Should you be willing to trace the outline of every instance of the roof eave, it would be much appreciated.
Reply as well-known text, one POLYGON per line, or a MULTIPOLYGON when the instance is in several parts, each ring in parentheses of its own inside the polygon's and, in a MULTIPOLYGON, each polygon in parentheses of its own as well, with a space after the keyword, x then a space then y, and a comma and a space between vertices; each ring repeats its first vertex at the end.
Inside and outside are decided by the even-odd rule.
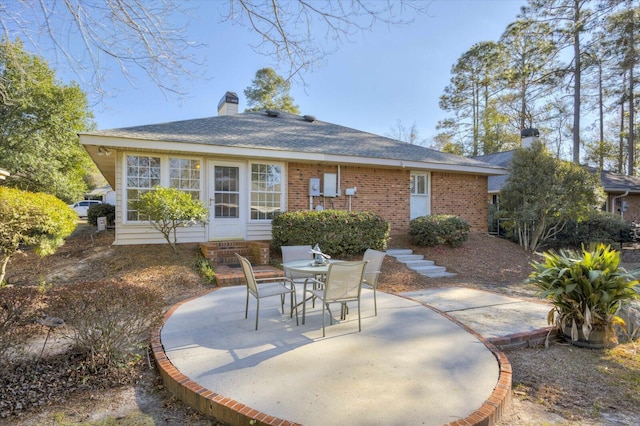
POLYGON ((80 141, 85 147, 96 163, 104 159, 96 159, 99 146, 121 150, 143 150, 150 151, 149 142, 153 142, 153 151, 178 152, 196 155, 242 156, 256 158, 274 159, 296 161, 305 161, 368 165, 372 166, 445 171, 486 175, 493 176, 508 174, 508 170, 497 166, 485 165, 466 165, 423 161, 390 159, 371 157, 340 155, 271 149, 262 149, 250 147, 227 146, 208 144, 200 144, 165 141, 150 141, 146 139, 127 138, 90 134, 80 134, 80 141))

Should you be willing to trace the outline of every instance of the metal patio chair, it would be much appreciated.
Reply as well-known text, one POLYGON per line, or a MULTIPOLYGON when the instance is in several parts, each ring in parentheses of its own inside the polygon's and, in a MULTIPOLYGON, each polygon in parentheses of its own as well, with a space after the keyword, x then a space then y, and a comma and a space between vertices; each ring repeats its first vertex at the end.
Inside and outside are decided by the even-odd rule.
POLYGON ((245 277, 247 289, 245 312, 245 319, 248 319, 248 311, 250 294, 256 298, 256 319, 255 328, 257 331, 258 327, 260 304, 260 299, 275 296, 280 296, 282 313, 284 314, 284 305, 285 297, 288 293, 290 297, 291 308, 290 317, 292 317, 294 308, 296 315, 296 325, 299 325, 297 303, 294 281, 286 277, 279 277, 256 279, 251 265, 248 259, 236 253, 236 256, 240 262, 245 277))
MULTIPOLYGON (((305 290, 322 303, 322 311, 323 335, 325 338, 325 308, 328 310, 330 318, 330 324, 333 324, 333 317, 329 305, 333 303, 339 303, 341 307, 341 319, 345 318, 347 302, 356 301, 358 305, 358 317, 359 331, 361 331, 360 304, 360 297, 364 272, 366 261, 358 261, 356 262, 338 262, 330 264, 326 278, 322 288, 315 289, 315 288, 305 290)), ((305 293, 303 304, 303 324, 305 323, 306 309, 306 295, 305 293)), ((309 279, 309 281, 318 281, 315 279, 309 279)))

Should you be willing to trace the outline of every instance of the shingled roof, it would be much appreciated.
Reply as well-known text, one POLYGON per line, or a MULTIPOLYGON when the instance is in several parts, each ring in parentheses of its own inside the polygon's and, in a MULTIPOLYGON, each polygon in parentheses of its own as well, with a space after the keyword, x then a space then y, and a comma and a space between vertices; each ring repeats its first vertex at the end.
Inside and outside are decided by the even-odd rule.
MULTIPOLYGON (((608 193, 621 193, 627 191, 631 193, 640 193, 640 178, 612 172, 604 170, 601 171, 596 168, 584 166, 589 172, 599 174, 602 187, 608 193)), ((514 150, 474 157, 476 159, 496 166, 500 166, 509 169, 514 150)), ((488 193, 499 193, 509 177, 508 175, 503 175, 499 176, 490 176, 488 179, 488 193)))
POLYGON ((316 120, 312 117, 279 112, 275 114, 268 114, 264 112, 246 112, 236 114, 99 131, 80 135, 82 143, 86 145, 96 143, 96 138, 100 138, 103 144, 107 138, 112 139, 108 146, 124 148, 128 141, 150 141, 149 148, 162 149, 156 142, 169 142, 173 144, 242 148, 254 150, 299 153, 298 159, 304 160, 306 155, 322 154, 327 155, 418 162, 444 166, 437 168, 466 169, 471 172, 488 175, 505 173, 502 168, 476 160, 450 154, 330 123, 316 120))

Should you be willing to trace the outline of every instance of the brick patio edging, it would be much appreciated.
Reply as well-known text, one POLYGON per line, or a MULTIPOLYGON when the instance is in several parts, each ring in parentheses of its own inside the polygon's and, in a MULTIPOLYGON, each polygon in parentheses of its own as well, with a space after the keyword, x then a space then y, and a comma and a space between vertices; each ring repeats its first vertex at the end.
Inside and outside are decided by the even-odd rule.
POLYGON ((430 309, 458 325, 481 341, 491 352, 495 357, 499 366, 499 372, 498 381, 489 398, 476 410, 468 416, 462 419, 448 423, 448 426, 493 426, 500 420, 511 401, 512 377, 512 367, 506 355, 495 345, 475 331, 464 324, 454 317, 432 306, 403 295, 396 295, 421 304, 430 309))
MULTIPOLYGON (((163 317, 162 324, 153 331, 151 341, 151 350, 164 386, 176 397, 199 412, 230 424, 241 426, 263 425, 278 426, 303 426, 297 423, 267 415, 243 404, 207 389, 193 381, 176 369, 165 354, 160 337, 163 324, 180 306, 204 295, 199 295, 177 303, 168 310, 163 317)), ((448 426, 492 426, 498 422, 511 400, 512 378, 512 368, 505 354, 498 349, 495 345, 455 318, 429 305, 401 295, 396 295, 416 302, 432 310, 460 326, 480 340, 492 353, 497 359, 499 366, 499 375, 497 384, 492 393, 482 406, 463 419, 448 423, 448 426)))
POLYGON ((242 426, 266 425, 277 426, 302 426, 297 423, 267 415, 243 404, 207 389, 193 381, 176 369, 165 354, 160 337, 162 327, 168 318, 182 305, 204 295, 199 295, 180 302, 174 305, 165 313, 161 325, 153 331, 151 341, 151 350, 164 386, 176 397, 199 412, 230 424, 242 426))

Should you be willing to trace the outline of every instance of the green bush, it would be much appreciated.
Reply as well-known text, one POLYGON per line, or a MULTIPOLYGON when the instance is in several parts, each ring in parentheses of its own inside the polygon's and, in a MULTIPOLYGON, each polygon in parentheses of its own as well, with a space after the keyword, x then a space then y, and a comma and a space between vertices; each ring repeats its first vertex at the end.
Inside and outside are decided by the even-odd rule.
POLYGON ((97 217, 106 217, 108 227, 109 226, 113 226, 115 223, 115 206, 110 204, 103 203, 99 204, 91 205, 88 210, 87 215, 87 219, 88 223, 94 226, 97 226, 97 217))
POLYGON ((138 349, 149 341, 151 328, 157 325, 161 319, 164 304, 160 295, 151 289, 121 282, 105 281, 81 283, 58 288, 53 292, 47 314, 64 319, 66 326, 61 332, 71 340, 75 350, 87 357, 94 366, 102 364, 116 365, 135 356, 138 349))
POLYGON ((77 214, 62 201, 52 195, 41 193, 34 193, 10 188, 0 187, 0 284, 4 279, 5 268, 11 256, 19 252, 21 248, 28 247, 34 248, 35 252, 42 256, 54 253, 58 247, 64 243, 64 239, 71 234, 77 224, 77 214))
POLYGON ((389 223, 379 216, 369 211, 359 212, 336 210, 324 210, 322 211, 304 211, 286 212, 275 215, 272 221, 272 249, 279 250, 281 246, 292 245, 319 245, 322 251, 332 256, 355 255, 360 255, 368 248, 385 250, 389 237, 389 223))
POLYGON ((451 215, 433 215, 429 216, 422 216, 412 220, 409 227, 409 234, 414 244, 422 246, 448 245, 452 247, 459 247, 467 240, 470 229, 469 223, 465 220, 459 217, 451 215))
POLYGON ((588 245, 592 243, 603 243, 608 244, 622 242, 628 242, 630 229, 629 224, 625 223, 619 215, 601 211, 594 211, 585 219, 580 221, 572 220, 567 221, 563 230, 557 235, 555 240, 549 242, 549 246, 557 248, 573 248, 578 249, 584 244, 588 245))
POLYGON ((141 217, 149 221, 154 228, 160 231, 173 250, 177 253, 177 228, 182 227, 188 227, 198 223, 207 224, 209 212, 205 204, 201 201, 197 199, 193 199, 190 193, 175 188, 171 188, 155 186, 153 191, 143 193, 135 204, 135 208, 138 210, 141 217))

